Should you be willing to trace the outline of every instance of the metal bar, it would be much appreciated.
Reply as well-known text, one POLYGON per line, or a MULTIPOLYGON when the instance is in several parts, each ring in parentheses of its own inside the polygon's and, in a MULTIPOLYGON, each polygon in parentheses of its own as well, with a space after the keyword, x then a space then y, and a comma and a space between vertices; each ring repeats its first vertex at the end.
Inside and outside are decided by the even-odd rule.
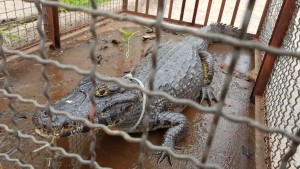
POLYGON ((204 25, 206 26, 209 18, 211 8, 212 2, 212 0, 209 0, 207 9, 205 19, 204 25))
MULTIPOLYGON (((54 49, 59 48, 61 47, 60 38, 59 20, 58 7, 50 6, 46 6, 46 11, 48 26, 49 33, 48 35, 48 39, 54 44, 50 45, 50 48, 54 49)), ((56 0, 50 0, 53 1, 58 1, 56 0)))
MULTIPOLYGON (((139 16, 147 18, 155 19, 156 17, 157 16, 143 13, 137 13, 133 11, 128 11, 125 13, 131 14, 137 16, 139 16)), ((183 25, 197 27, 202 27, 205 25, 199 24, 193 24, 190 22, 185 21, 181 21, 180 23, 183 25)), ((179 24, 179 22, 180 21, 176 19, 164 18, 164 22, 165 21, 172 23, 179 24)))
POLYGON ((149 8, 150 0, 147 0, 146 3, 146 14, 149 14, 149 8))
POLYGON ((170 0, 169 10, 168 17, 170 20, 171 18, 173 6, 173 0, 170 0))
POLYGON ((183 0, 182 3, 181 11, 180 16, 180 21, 183 21, 183 19, 185 8, 186 0, 183 0))
POLYGON ((240 0, 237 0, 235 5, 233 15, 231 20, 230 25, 234 25, 234 24, 236 17, 240 2, 240 0))
POLYGON ((222 18, 223 13, 226 1, 227 0, 222 0, 222 2, 219 14, 218 19, 217 23, 218 22, 220 22, 222 18))
POLYGON ((139 12, 138 11, 139 0, 136 0, 135 3, 135 12, 139 12))
MULTIPOLYGON (((287 31, 295 9, 295 0, 284 0, 282 7, 280 11, 279 16, 275 25, 274 30, 271 37, 269 45, 271 46, 280 48, 282 44, 287 31)), ((260 69, 254 88, 251 95, 251 101, 254 102, 255 96, 255 95, 259 95, 261 96, 265 90, 267 84, 269 80, 274 64, 276 60, 276 57, 269 53, 267 53, 264 58, 261 66, 260 69)))
POLYGON ((261 17, 259 25, 257 29, 256 37, 259 37, 260 35, 263 24, 265 21, 269 7, 270 7, 270 2, 272 1, 268 0, 267 0, 265 5, 263 13, 261 17))
POLYGON ((123 0, 123 12, 129 11, 128 10, 128 0, 123 0))
POLYGON ((195 23, 196 18, 198 9, 199 1, 200 0, 196 0, 195 2, 195 6, 192 20, 192 25, 196 24, 195 23))

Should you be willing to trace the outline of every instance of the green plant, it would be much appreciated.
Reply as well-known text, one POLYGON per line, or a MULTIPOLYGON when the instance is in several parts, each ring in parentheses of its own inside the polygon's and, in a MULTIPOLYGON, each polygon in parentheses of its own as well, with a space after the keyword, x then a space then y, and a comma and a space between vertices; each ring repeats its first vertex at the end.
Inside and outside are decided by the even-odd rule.
POLYGON ((21 40, 22 39, 19 35, 11 33, 9 33, 6 31, 6 27, 0 27, 0 34, 2 34, 5 45, 6 44, 10 42, 10 40, 16 41, 17 42, 21 40))
POLYGON ((127 37, 124 39, 122 39, 123 42, 127 44, 127 48, 125 56, 126 60, 129 56, 130 48, 130 38, 134 36, 135 34, 139 32, 140 31, 132 32, 131 32, 127 30, 120 28, 119 31, 127 37))

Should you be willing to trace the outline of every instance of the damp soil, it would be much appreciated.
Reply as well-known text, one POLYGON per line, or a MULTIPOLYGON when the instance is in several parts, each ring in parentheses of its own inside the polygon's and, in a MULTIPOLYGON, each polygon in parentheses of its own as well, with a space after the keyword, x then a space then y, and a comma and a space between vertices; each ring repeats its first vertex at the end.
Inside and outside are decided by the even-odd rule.
MULTIPOLYGON (((155 39, 142 40, 144 35, 153 35, 148 28, 130 23, 110 21, 97 29, 98 35, 98 44, 96 50, 96 55, 98 60, 97 71, 102 74, 119 77, 130 70, 142 60, 148 47, 155 43, 155 39), (130 39, 129 56, 126 60, 127 45, 121 40, 127 37, 118 31, 119 27, 137 33, 130 39)), ((240 169, 238 168, 250 169, 254 168, 254 129, 245 124, 236 123, 220 118, 208 158, 208 163, 215 164, 223 168, 240 169)), ((0 129, 0 152, 6 153, 15 158, 20 158, 38 168, 47 168, 50 163, 61 168, 89 168, 89 165, 81 165, 77 160, 64 157, 57 153, 53 153, 46 149, 35 152, 31 152, 41 146, 27 139, 19 139, 12 134, 0 129), (22 151, 17 149, 20 140, 22 151)), ((224 109, 226 113, 246 117, 253 117, 254 107, 250 102, 250 95, 254 82, 247 76, 247 72, 253 68, 253 52, 243 49, 226 99, 224 109)), ((28 99, 33 99, 42 104, 47 103, 43 93, 44 82, 42 76, 42 65, 35 61, 19 58, 9 62, 6 66, 10 76, 10 87, 13 93, 17 93, 28 99)), ((104 133, 98 133, 95 152, 97 153, 96 160, 102 166, 116 168, 138 168, 138 160, 140 148, 140 144, 130 143, 117 136, 110 136, 104 133)), ((201 160, 205 148, 208 135, 213 119, 213 115, 198 111, 188 107, 183 113, 190 121, 189 130, 186 136, 178 145, 182 148, 178 152, 196 157, 201 160)), ((62 43, 62 48, 55 50, 47 49, 46 53, 49 58, 65 64, 72 64, 84 69, 91 67, 90 52, 92 42, 90 33, 86 32, 81 35, 70 38, 62 43)), ((11 121, 12 112, 7 105, 9 100, 0 93, 0 124, 5 124, 12 128, 18 128, 21 132, 35 136, 39 140, 46 140, 34 133, 34 126, 31 121, 33 113, 38 110, 32 105, 23 103, 16 100, 12 100, 16 114, 15 123, 11 121)), ((53 102, 60 99, 72 90, 78 83, 81 76, 72 71, 62 70, 53 66, 48 66, 47 70, 50 83, 48 91, 53 102)), ((219 97, 227 73, 227 69, 231 59, 233 47, 217 43, 209 46, 208 50, 214 57, 216 61, 215 68, 215 73, 212 85, 219 97)), ((77 136, 57 140, 53 143, 71 152, 80 154, 83 158, 88 159, 90 138, 88 134, 81 134, 77 136)), ((171 168, 167 161, 157 164, 157 156, 154 151, 146 150, 145 168, 171 168)), ((182 41, 186 35, 172 32, 162 31, 162 42, 182 41)), ((150 132, 149 140, 156 145, 160 145, 165 130, 150 132)), ((173 168, 195 168, 191 162, 173 159, 173 168)), ((0 158, 0 166, 4 168, 15 168, 16 164, 0 158)), ((4 85, 4 78, 1 74, 0 83, 2 89, 4 85)), ((133 137, 139 137, 141 134, 132 134, 133 137)))

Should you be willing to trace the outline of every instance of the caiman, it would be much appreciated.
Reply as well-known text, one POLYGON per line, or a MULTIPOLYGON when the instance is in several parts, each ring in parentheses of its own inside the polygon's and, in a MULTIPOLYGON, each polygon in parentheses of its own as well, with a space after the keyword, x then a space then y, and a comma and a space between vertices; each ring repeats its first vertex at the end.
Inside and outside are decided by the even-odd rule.
MULTIPOLYGON (((206 51, 209 44, 214 41, 190 36, 180 42, 166 43, 159 46, 157 58, 157 70, 154 80, 154 90, 165 92, 174 97, 188 99, 201 102, 205 99, 210 103, 217 100, 215 96, 213 88, 210 87, 214 73, 214 59, 211 54, 206 51)), ((114 83, 109 83, 97 81, 95 96, 95 109, 94 122, 106 125, 110 128, 134 133, 142 131, 142 124, 139 119, 143 110, 143 93, 138 90, 124 88, 114 83)), ((162 97, 155 96, 152 101, 150 117, 149 130, 152 131, 163 128, 168 128, 164 136, 162 145, 175 150, 176 145, 184 136, 187 132, 188 128, 188 119, 181 113, 186 106, 176 104, 162 97)), ((69 112, 72 116, 79 117, 88 118, 91 105, 89 94, 92 87, 92 83, 89 77, 83 76, 76 88, 69 94, 52 105, 54 109, 69 112)), ((89 128, 81 123, 73 121, 61 115, 52 115, 51 129, 55 134, 60 137, 72 135, 79 133, 88 132, 89 128)), ((131 72, 133 78, 139 79, 141 83, 148 89, 149 76, 152 69, 151 57, 152 53, 151 46, 146 53, 144 58, 131 72)), ((205 32, 220 33, 236 37, 238 34, 238 29, 222 24, 212 24, 202 28, 198 31, 205 33, 205 32)), ((39 112, 34 115, 33 122, 36 126, 39 133, 49 134, 50 129, 46 126, 49 119, 45 112, 39 112)), ((139 84, 136 80, 125 76, 118 79, 124 82, 131 84, 139 84)), ((169 155, 165 152, 160 152, 159 163, 167 157, 170 164, 171 162, 169 155)))

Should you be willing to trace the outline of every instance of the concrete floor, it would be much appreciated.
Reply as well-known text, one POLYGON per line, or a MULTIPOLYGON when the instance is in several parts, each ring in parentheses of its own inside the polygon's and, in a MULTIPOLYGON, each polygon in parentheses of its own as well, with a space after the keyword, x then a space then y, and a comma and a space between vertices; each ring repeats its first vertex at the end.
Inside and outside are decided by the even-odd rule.
MULTIPOLYGON (((146 34, 144 27, 128 23, 116 22, 113 21, 98 29, 99 44, 97 48, 97 54, 103 58, 97 69, 99 73, 115 76, 122 76, 124 72, 128 71, 142 59, 146 50, 150 45, 155 44, 153 40, 142 41, 142 36, 146 34), (125 60, 126 45, 120 45, 116 46, 111 43, 112 39, 120 40, 125 37, 116 29, 123 27, 133 32, 140 31, 131 40, 130 56, 125 60)), ((219 165, 222 168, 241 168, 250 169, 254 168, 254 129, 244 124, 236 124, 221 118, 215 136, 212 149, 209 156, 208 162, 219 165)), ((253 68, 253 55, 251 51, 243 50, 226 100, 226 104, 224 110, 229 113, 241 116, 253 117, 254 108, 249 99, 253 85, 253 82, 244 74, 249 70, 253 68)), ((97 156, 97 160, 101 166, 117 168, 137 168, 138 164, 139 145, 126 142, 121 137, 113 137, 100 133, 98 135, 96 148, 97 156)), ((11 75, 11 85, 13 92, 19 93, 26 98, 36 99, 40 103, 45 103, 45 99, 42 93, 43 83, 41 72, 41 65, 35 62, 26 60, 20 58, 8 63, 7 68, 11 75)), ((184 113, 190 122, 189 131, 187 135, 179 145, 182 149, 180 153, 192 155, 201 160, 202 155, 213 116, 188 108, 182 113, 184 113)), ((89 33, 86 33, 64 42, 61 49, 56 51, 48 50, 47 53, 50 58, 66 64, 72 64, 80 67, 86 69, 90 66, 89 53, 91 42, 89 33)), ((80 77, 75 73, 71 71, 64 71, 49 65, 48 72, 50 79, 51 85, 49 89, 50 95, 53 101, 58 100, 72 90, 76 85, 80 77)), ((208 51, 214 56, 216 61, 215 68, 215 74, 212 85, 219 96, 226 73, 226 71, 233 47, 222 44, 214 44, 209 47, 208 51)), ((19 128, 22 132, 34 135, 39 139, 43 139, 35 134, 31 119, 33 113, 36 109, 32 105, 26 104, 22 104, 16 100, 15 105, 17 111, 19 128)), ((23 139, 22 144, 25 148, 25 160, 35 166, 39 167, 47 165, 47 159, 51 154, 49 151, 43 150, 38 153, 32 153, 32 150, 40 147, 23 139)), ((87 157, 88 142, 87 135, 57 140, 57 144, 72 152, 76 152, 87 157)), ((20 155, 15 149, 17 139, 1 130, 0 135, 1 141, 0 148, 1 152, 11 152, 12 157, 20 155)), ((13 126, 9 119, 10 115, 7 105, 7 99, 0 93, 0 123, 8 124, 9 126, 13 126)), ((145 163, 145 168, 170 168, 169 164, 165 161, 161 164, 156 164, 157 156, 152 152, 148 151, 145 163)), ((162 32, 162 42, 173 41, 180 41, 187 35, 166 32, 162 32)), ((160 145, 164 129, 150 133, 149 140, 155 144, 160 145)), ((59 160, 60 168, 67 168, 76 167, 76 160, 72 160, 65 158, 59 160)), ((185 161, 173 160, 174 164, 173 168, 196 168, 190 163, 185 161)), ((0 160, 2 167, 13 167, 15 164, 0 160)), ((0 81, 1 88, 3 85, 3 77, 0 81)), ((135 134, 135 138, 141 135, 135 134)))

